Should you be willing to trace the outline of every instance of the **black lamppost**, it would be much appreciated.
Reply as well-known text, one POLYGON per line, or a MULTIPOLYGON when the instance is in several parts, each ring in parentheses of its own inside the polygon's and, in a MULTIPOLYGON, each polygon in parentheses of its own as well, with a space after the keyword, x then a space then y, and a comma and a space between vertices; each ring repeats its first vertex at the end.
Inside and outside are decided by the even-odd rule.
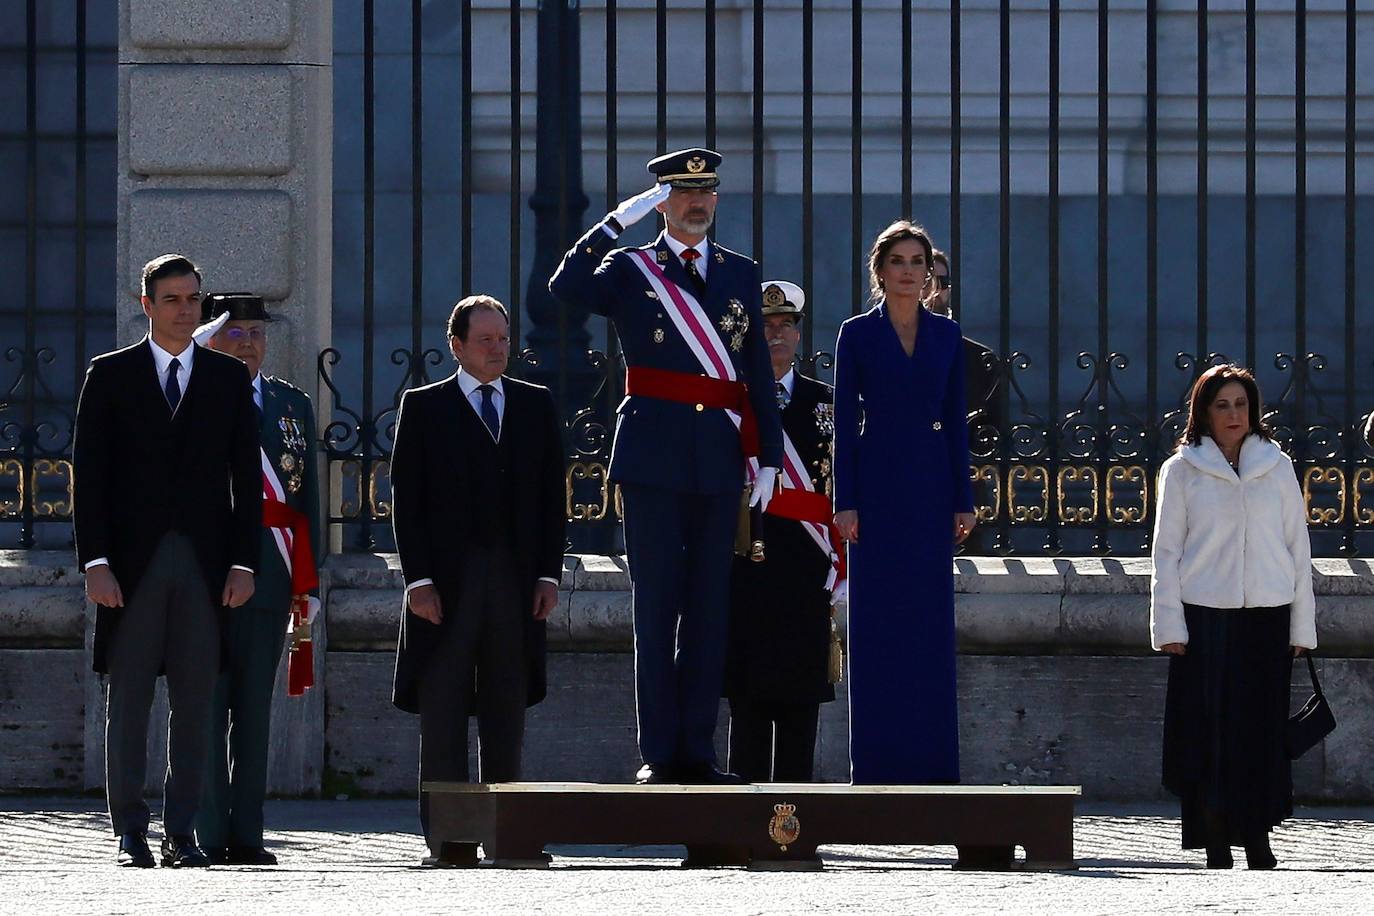
POLYGON ((549 292, 546 286, 560 259, 583 228, 583 216, 589 202, 582 185, 580 103, 579 0, 540 0, 537 16, 536 186, 529 203, 535 215, 535 245, 526 301, 532 326, 526 338, 540 365, 527 374, 554 390, 565 418, 589 402, 601 375, 586 357, 590 336, 586 328, 587 312, 562 306, 549 292))

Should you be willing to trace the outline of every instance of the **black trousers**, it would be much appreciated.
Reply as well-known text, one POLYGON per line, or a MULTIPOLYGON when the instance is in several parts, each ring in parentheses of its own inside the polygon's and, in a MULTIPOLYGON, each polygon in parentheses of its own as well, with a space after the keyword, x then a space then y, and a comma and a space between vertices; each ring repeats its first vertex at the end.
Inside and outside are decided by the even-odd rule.
MULTIPOLYGON (((429 843, 429 815, 423 784, 429 781, 468 781, 468 719, 477 716, 479 745, 479 781, 489 783, 519 780, 527 689, 524 643, 524 616, 534 609, 520 605, 513 560, 507 549, 478 550, 463 559, 463 589, 457 607, 443 606, 444 617, 437 644, 427 661, 418 686, 421 740, 419 777, 421 826, 429 843)), ((440 854, 436 843, 430 843, 433 854, 440 854)))
POLYGON ((108 651, 109 685, 106 715, 106 790, 114 834, 147 831, 150 810, 143 796, 147 759, 147 735, 155 685, 160 673, 165 671, 169 699, 168 764, 164 782, 163 828, 166 835, 192 835, 206 766, 212 696, 221 663, 219 621, 192 544, 185 536, 171 531, 162 538, 136 591, 127 599, 108 651))
POLYGON ((729 770, 750 782, 805 783, 813 780, 814 752, 818 726, 819 703, 760 703, 755 701, 731 699, 730 704, 731 715, 728 740, 729 770))

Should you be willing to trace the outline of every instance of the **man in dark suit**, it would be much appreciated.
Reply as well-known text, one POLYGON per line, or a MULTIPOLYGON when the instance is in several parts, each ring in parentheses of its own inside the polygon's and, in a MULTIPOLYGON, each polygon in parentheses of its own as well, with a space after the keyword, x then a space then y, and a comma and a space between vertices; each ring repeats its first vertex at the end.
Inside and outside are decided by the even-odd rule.
POLYGON ((804 292, 794 283, 778 280, 763 283, 763 316, 786 443, 784 485, 753 532, 764 544, 763 560, 745 556, 734 559, 729 656, 724 694, 730 701, 729 769, 750 782, 808 782, 812 780, 820 703, 834 700, 831 666, 831 593, 841 582, 839 559, 829 537, 833 420, 833 390, 823 382, 800 374, 794 365, 805 301, 804 292), (780 515, 795 498, 801 511, 780 515))
POLYGON ((220 664, 221 632, 226 616, 253 596, 261 511, 257 426, 248 373, 240 360, 196 346, 191 338, 200 317, 200 274, 192 263, 179 255, 164 255, 144 265, 141 304, 150 324, 149 335, 138 344, 93 359, 78 404, 74 448, 74 532, 89 599, 97 605, 93 669, 109 676, 106 739, 106 789, 121 865, 150 867, 155 863, 145 840, 150 811, 143 798, 148 722, 156 678, 165 672, 170 706, 167 773, 164 785, 162 864, 174 867, 209 865, 192 836, 205 765, 211 701, 220 664))
POLYGON ((392 698, 397 708, 420 715, 420 818, 430 852, 423 864, 441 866, 476 865, 475 846, 439 842, 430 836, 425 782, 468 780, 468 718, 476 714, 479 734, 479 781, 489 783, 519 780, 525 710, 545 696, 545 621, 556 604, 565 548, 564 463, 557 409, 547 388, 505 377, 510 344, 506 307, 490 296, 476 295, 457 303, 447 324, 450 347, 461 368, 445 381, 406 391, 399 409, 391 466, 394 533, 406 585, 392 698))
POLYGON ((759 275, 755 262, 708 239, 717 201, 719 153, 687 148, 647 163, 658 184, 625 202, 576 241, 549 282, 550 291, 564 304, 610 317, 614 323, 627 365, 626 398, 619 407, 609 475, 619 484, 624 510, 624 532, 632 582, 638 739, 643 765, 635 777, 640 783, 737 781, 716 768, 713 739, 724 671, 732 549, 751 456, 758 458, 750 502, 767 506, 782 459, 781 432, 762 327, 759 275), (610 250, 622 230, 656 210, 664 215, 666 229, 650 246, 610 250))
POLYGON ((215 691, 208 773, 196 831, 201 846, 214 863, 265 866, 278 864, 263 842, 263 807, 266 791, 272 694, 294 603, 301 606, 307 621, 319 604, 316 574, 320 536, 314 414, 309 395, 289 383, 260 371, 267 352, 269 316, 262 298, 246 292, 206 296, 201 315, 210 348, 242 360, 251 375, 261 446, 260 456, 264 513, 253 599, 230 618, 225 649, 227 666, 215 691))

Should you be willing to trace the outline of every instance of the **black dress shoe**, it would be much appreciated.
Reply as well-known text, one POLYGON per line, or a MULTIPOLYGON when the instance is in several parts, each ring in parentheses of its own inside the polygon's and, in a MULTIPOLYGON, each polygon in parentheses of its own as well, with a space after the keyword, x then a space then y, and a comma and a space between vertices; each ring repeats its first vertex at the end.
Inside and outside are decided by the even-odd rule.
POLYGON ((1270 870, 1276 868, 1277 861, 1270 847, 1267 835, 1264 839, 1246 844, 1245 851, 1248 868, 1252 870, 1270 870))
POLYGON ((478 867, 477 843, 451 842, 443 842, 440 848, 439 854, 425 856, 421 861, 421 866, 429 868, 474 868, 478 867))
POLYGON ((672 769, 666 765, 646 763, 637 771, 635 779, 637 785, 673 784, 678 781, 672 769))
POLYGON ((1233 868, 1233 858, 1229 846, 1208 846, 1206 850, 1206 868, 1211 869, 1217 869, 1221 870, 1233 868))
POLYGON ((175 868, 208 867, 211 863, 209 858, 199 847, 192 836, 164 836, 161 846, 162 866, 175 868))
MULTIPOLYGON (((236 865, 263 866, 274 866, 278 864, 277 857, 263 847, 232 846, 227 851, 227 864, 236 865)), ((210 857, 214 862, 214 856, 210 857)))
POLYGON ((720 770, 711 763, 685 766, 679 768, 680 782, 687 785, 747 785, 746 780, 736 774, 720 770))
POLYGON ((120 837, 119 848, 116 861, 118 866, 125 867, 150 868, 155 867, 155 860, 148 846, 145 833, 127 833, 120 837))

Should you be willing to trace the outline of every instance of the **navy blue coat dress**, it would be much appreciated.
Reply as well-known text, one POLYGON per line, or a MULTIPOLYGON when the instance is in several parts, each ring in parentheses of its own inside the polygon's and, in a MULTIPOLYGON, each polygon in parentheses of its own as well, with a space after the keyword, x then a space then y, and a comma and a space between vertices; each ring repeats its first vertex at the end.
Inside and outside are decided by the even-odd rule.
POLYGON ((883 303, 842 323, 837 344, 835 403, 835 511, 857 510, 859 528, 849 553, 849 642, 851 777, 854 784, 918 784, 955 782, 959 779, 953 578, 953 514, 973 510, 968 454, 962 337, 955 321, 921 310, 914 354, 907 356, 883 303))

